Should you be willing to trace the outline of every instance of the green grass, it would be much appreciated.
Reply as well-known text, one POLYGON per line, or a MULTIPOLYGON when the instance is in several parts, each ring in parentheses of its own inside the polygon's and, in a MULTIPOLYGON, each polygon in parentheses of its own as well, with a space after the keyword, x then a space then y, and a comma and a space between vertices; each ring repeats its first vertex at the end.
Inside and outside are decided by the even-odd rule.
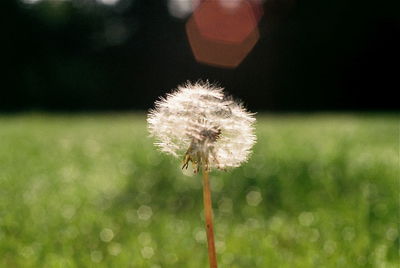
MULTIPOLYGON (((0 116, 0 267, 207 267, 208 263, 203 221, 201 182, 200 176, 184 176, 179 168, 180 162, 156 151, 147 133, 144 115, 113 115, 59 116, 37 115, 0 116)), ((218 258, 220 267, 250 267, 399 267, 399 120, 393 115, 334 115, 258 115, 257 131, 258 141, 250 161, 241 167, 228 172, 211 172, 218 258)))

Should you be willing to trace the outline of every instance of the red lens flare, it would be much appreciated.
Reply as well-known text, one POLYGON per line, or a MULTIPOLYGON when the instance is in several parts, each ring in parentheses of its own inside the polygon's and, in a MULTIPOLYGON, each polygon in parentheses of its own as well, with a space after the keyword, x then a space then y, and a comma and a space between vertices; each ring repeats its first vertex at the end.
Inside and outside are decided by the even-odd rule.
POLYGON ((195 21, 194 17, 191 17, 186 24, 186 30, 191 47, 195 58, 198 62, 219 67, 234 68, 238 66, 247 56, 259 39, 259 33, 257 27, 252 30, 242 42, 226 42, 205 38, 201 33, 195 21))
POLYGON ((231 2, 233 0, 207 0, 200 3, 200 4, 193 14, 194 19, 200 32, 205 38, 216 41, 235 43, 241 43, 254 31, 262 14, 261 6, 258 2, 245 0, 238 0, 231 2))

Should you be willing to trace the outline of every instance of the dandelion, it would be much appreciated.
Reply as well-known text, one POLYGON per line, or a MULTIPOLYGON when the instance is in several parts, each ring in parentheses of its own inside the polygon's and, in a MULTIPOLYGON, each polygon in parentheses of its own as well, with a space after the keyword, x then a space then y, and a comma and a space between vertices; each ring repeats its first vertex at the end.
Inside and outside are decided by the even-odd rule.
POLYGON ((254 133, 254 114, 247 112, 241 103, 236 102, 230 97, 225 96, 223 89, 206 82, 192 83, 188 82, 155 103, 155 108, 150 111, 147 119, 150 133, 156 140, 156 145, 162 151, 173 156, 182 158, 182 169, 187 169, 191 163, 194 173, 198 173, 201 168, 203 175, 203 192, 210 267, 217 267, 214 240, 212 218, 211 197, 208 172, 215 168, 225 170, 232 167, 237 167, 248 160, 252 147, 256 140, 254 133))
POLYGON ((221 169, 239 166, 248 159, 252 147, 255 142, 254 128, 253 124, 255 120, 252 114, 247 112, 242 105, 229 98, 224 96, 222 88, 215 87, 208 83, 188 83, 177 88, 177 90, 156 102, 155 109, 150 111, 148 119, 150 133, 157 139, 156 145, 164 152, 176 157, 183 156, 184 162, 182 168, 187 168, 190 161, 196 173, 203 166, 208 170, 214 167, 221 169))

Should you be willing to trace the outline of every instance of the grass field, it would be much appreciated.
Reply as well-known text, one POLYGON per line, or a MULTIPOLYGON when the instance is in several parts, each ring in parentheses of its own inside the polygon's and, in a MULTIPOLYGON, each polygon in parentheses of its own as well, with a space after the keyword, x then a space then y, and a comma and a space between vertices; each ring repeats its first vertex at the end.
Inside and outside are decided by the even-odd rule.
MULTIPOLYGON (((144 114, 74 115, 28 115, 0 116, 0 267, 181 267, 186 268, 207 267, 208 263, 203 221, 201 177, 181 174, 180 161, 158 153, 147 133, 144 114)), ((251 160, 240 168, 227 172, 217 171, 211 173, 217 251, 220 267, 273 267, 399 267, 399 120, 395 115, 264 115, 258 114, 257 141, 251 160)))

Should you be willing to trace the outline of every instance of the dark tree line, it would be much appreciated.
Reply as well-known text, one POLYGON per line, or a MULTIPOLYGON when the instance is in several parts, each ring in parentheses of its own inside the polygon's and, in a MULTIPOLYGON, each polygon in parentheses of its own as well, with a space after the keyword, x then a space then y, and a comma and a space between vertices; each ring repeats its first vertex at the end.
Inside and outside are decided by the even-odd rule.
POLYGON ((221 69, 200 64, 194 60, 185 34, 185 20, 177 19, 169 15, 165 1, 131 0, 122 0, 115 6, 104 6, 93 1, 43 1, 33 5, 27 5, 17 0, 5 0, 0 3, 1 14, 0 23, 1 88, 0 111, 46 110, 101 110, 146 109, 151 106, 155 98, 187 80, 208 79, 212 82, 216 81, 230 92, 244 100, 249 107, 256 110, 320 110, 397 109, 397 102, 393 92, 399 88, 398 75, 400 25, 395 7, 366 1, 269 0, 264 5, 264 15, 259 26, 261 38, 254 49, 237 69, 221 69))

